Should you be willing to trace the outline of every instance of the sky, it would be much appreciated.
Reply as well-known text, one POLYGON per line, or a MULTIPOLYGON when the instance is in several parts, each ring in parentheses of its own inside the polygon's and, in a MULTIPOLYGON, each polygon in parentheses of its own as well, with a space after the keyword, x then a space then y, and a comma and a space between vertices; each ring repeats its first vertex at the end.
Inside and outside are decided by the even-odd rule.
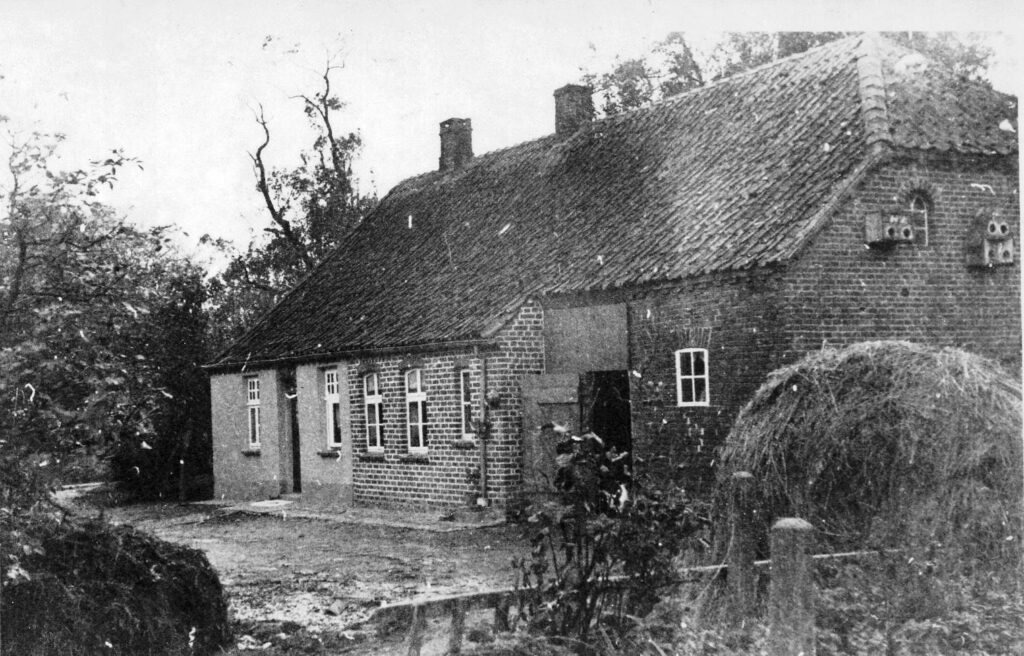
MULTIPOLYGON (((335 90, 348 105, 333 119, 336 131, 359 131, 364 145, 355 169, 361 190, 382 195, 401 179, 437 168, 439 122, 454 116, 473 120, 473 149, 479 154, 549 134, 554 130, 553 91, 583 73, 609 70, 616 56, 638 56, 671 31, 685 31, 694 38, 720 31, 795 29, 898 29, 1001 30, 1022 24, 1024 13, 1012 0, 942 1, 710 1, 454 0, 437 2, 326 0, 89 0, 0 0, 0 109, 13 133, 61 132, 66 135, 62 165, 78 168, 118 147, 141 162, 143 168, 127 170, 105 200, 137 224, 179 226, 181 249, 190 253, 203 233, 244 244, 270 222, 255 188, 250 157, 262 139, 253 112, 262 105, 273 136, 264 158, 269 166, 292 167, 313 138, 296 95, 317 92, 324 63, 331 57, 345 65, 332 76, 335 90)), ((997 88, 1020 95, 1020 34, 993 34, 997 55, 990 75, 997 88)))

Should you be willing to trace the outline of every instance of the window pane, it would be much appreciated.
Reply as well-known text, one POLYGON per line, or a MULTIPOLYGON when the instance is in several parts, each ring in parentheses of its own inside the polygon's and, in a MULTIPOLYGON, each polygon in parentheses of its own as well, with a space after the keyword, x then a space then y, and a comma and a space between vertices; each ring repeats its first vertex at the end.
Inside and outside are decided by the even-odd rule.
POLYGON ((686 352, 682 352, 678 354, 679 362, 679 370, 681 376, 689 376, 693 375, 693 364, 691 359, 692 353, 686 352))
POLYGON ((419 421, 420 423, 425 424, 428 422, 427 411, 427 404, 424 400, 419 403, 419 412, 420 410, 419 421))
POLYGON ((469 371, 463 371, 461 375, 462 387, 462 398, 464 403, 469 403, 471 400, 470 375, 469 371))
POLYGON ((427 433, 428 435, 428 428, 426 425, 420 426, 421 442, 420 446, 426 448, 428 444, 427 433))
POLYGON ((407 391, 411 393, 419 392, 420 387, 420 374, 419 370, 412 370, 406 374, 407 387, 407 391))
POLYGON ((680 382, 681 402, 684 403, 691 403, 694 401, 693 396, 693 392, 692 379, 688 378, 681 378, 680 382))
POLYGON ((696 402, 705 403, 707 402, 707 395, 706 382, 704 378, 694 379, 694 397, 696 402))
POLYGON ((340 403, 332 403, 332 417, 331 419, 333 432, 332 437, 334 444, 339 444, 342 442, 341 431, 340 403))
POLYGON ((409 446, 415 448, 420 446, 420 433, 419 426, 415 424, 411 424, 409 428, 409 446))
POLYGON ((376 404, 377 414, 377 423, 382 426, 384 424, 383 405, 381 404, 376 404))
POLYGON ((703 351, 695 351, 691 353, 693 360, 693 374, 699 376, 703 376, 705 372, 704 353, 703 351))
POLYGON ((377 379, 375 374, 370 374, 364 377, 364 390, 366 396, 376 395, 377 391, 377 379))
POLYGON ((463 433, 468 434, 474 432, 472 421, 472 406, 468 405, 463 405, 463 433))

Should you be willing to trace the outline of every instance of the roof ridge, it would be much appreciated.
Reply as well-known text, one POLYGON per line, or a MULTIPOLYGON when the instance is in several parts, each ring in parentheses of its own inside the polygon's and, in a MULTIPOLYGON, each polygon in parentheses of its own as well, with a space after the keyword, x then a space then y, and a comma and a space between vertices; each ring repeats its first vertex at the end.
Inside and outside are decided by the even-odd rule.
POLYGON ((861 117, 864 123, 866 144, 870 153, 881 154, 893 146, 885 87, 885 81, 879 52, 881 35, 877 33, 865 33, 857 49, 856 59, 859 84, 858 88, 861 106, 861 117))
POLYGON ((826 49, 838 49, 840 44, 844 45, 852 41, 863 38, 864 33, 856 33, 776 59, 736 73, 716 79, 702 86, 695 87, 681 93, 655 101, 648 105, 632 108, 617 114, 594 121, 594 124, 609 120, 623 118, 633 114, 680 102, 686 98, 753 75, 774 67, 783 65, 799 59, 817 54, 826 49))
MULTIPOLYGON (((715 88, 747 78, 770 68, 783 65, 802 58, 815 55, 826 49, 838 49, 840 44, 844 45, 864 37, 864 33, 857 33, 779 58, 740 72, 714 80, 702 86, 696 87, 675 95, 594 120, 582 126, 579 131, 596 129, 603 125, 625 120, 638 114, 677 104, 688 98, 715 88)), ((495 155, 557 137, 556 133, 552 132, 543 135, 491 150, 473 157, 467 164, 467 169, 495 155)), ((452 175, 436 170, 429 170, 406 178, 395 184, 386 196, 409 183, 419 179, 430 179, 442 175, 452 175)), ((574 135, 558 138, 559 142, 570 140, 574 135)))

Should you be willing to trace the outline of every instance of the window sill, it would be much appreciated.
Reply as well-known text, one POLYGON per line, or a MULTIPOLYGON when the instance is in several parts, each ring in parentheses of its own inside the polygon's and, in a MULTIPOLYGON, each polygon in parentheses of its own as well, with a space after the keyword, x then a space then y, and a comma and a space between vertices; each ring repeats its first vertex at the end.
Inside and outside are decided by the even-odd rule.
POLYGON ((258 448, 252 448, 250 449, 243 449, 241 452, 243 456, 250 457, 257 457, 261 456, 261 450, 258 448))
POLYGON ((332 448, 327 450, 318 451, 316 454, 323 458, 340 459, 341 455, 340 447, 336 448, 332 448))
POLYGON ((370 452, 368 453, 362 453, 357 455, 358 460, 362 461, 377 462, 386 462, 385 454, 382 452, 370 452))
POLYGON ((412 463, 429 464, 430 462, 429 455, 424 453, 410 453, 399 456, 399 462, 408 463, 412 463))
POLYGON ((468 438, 463 438, 452 441, 452 446, 456 449, 468 450, 477 448, 477 440, 472 437, 468 438))

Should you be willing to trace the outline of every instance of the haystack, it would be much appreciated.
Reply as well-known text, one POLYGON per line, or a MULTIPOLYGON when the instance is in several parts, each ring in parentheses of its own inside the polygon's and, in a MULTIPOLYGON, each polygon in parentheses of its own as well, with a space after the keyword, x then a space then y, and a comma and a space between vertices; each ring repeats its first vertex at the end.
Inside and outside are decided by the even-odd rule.
POLYGON ((764 536, 775 517, 801 516, 817 527, 821 548, 839 550, 881 547, 937 548, 978 559, 1020 556, 1022 492, 1021 382, 990 359, 952 348, 936 349, 908 342, 880 341, 813 353, 796 364, 774 371, 739 415, 721 455, 715 514, 724 518, 728 508, 729 480, 734 471, 749 471, 755 476, 761 505, 759 534, 764 536))

